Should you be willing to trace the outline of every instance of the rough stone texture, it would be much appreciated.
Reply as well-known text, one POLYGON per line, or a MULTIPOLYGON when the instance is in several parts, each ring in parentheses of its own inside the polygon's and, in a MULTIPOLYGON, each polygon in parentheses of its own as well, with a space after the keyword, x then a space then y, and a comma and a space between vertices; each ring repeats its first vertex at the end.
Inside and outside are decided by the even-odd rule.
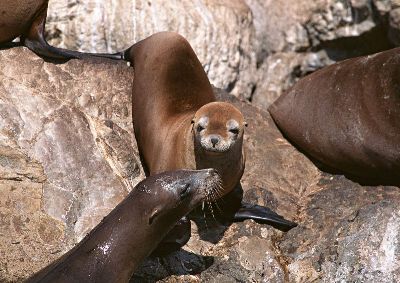
POLYGON ((281 93, 289 88, 299 78, 309 73, 336 61, 356 56, 372 53, 389 48, 396 44, 398 29, 397 18, 395 10, 399 1, 383 0, 322 0, 314 1, 302 0, 298 1, 276 0, 246 0, 253 13, 256 38, 258 43, 257 56, 258 73, 257 86, 252 97, 252 102, 265 108, 273 102, 281 93), (391 15, 390 28, 387 20, 389 13, 391 15))
POLYGON ((56 257, 81 238, 115 206, 142 177, 132 133, 130 91, 132 84, 133 72, 123 63, 110 65, 108 62, 87 64, 76 61, 60 64, 47 63, 25 49, 12 49, 0 52, 0 191, 1 198, 0 217, 1 221, 0 250, 0 276, 7 280, 20 278, 38 269, 56 257))
POLYGON ((308 196, 300 212, 302 223, 302 227, 294 229, 286 234, 280 245, 281 251, 287 258, 290 263, 288 267, 290 282, 310 282, 314 280, 325 282, 400 282, 400 266, 399 262, 400 254, 400 212, 399 208, 400 198, 399 187, 363 187, 348 180, 341 176, 332 176, 325 174, 315 186, 318 192, 308 196))
POLYGON ((399 10, 400 4, 398 0, 226 0, 223 1, 207 0, 164 1, 160 0, 141 1, 103 1, 95 0, 85 1, 71 0, 67 1, 51 0, 47 27, 50 43, 58 46, 87 51, 107 52, 119 51, 155 32, 165 30, 176 31, 187 37, 197 53, 212 83, 236 96, 240 96, 265 109, 282 93, 301 77, 333 62, 351 57, 373 53, 398 45, 400 41, 399 10))
MULTIPOLYGON (((24 48, 0 50, 0 282, 20 281, 65 252, 106 215, 127 193, 138 180, 142 179, 132 129, 130 99, 133 71, 122 63, 98 60, 70 61, 61 65, 45 62, 24 48)), ((314 165, 283 138, 267 112, 216 90, 220 99, 229 101, 241 108, 249 124, 245 137, 247 153, 246 170, 242 180, 245 200, 267 206, 288 218, 301 224, 287 233, 250 221, 223 226, 210 219, 193 222, 192 238, 183 249, 164 258, 147 259, 130 282, 274 282, 395 282, 399 280, 400 252, 400 189, 395 187, 363 187, 343 177, 320 172, 314 165)))
POLYGON ((135 43, 159 31, 175 31, 185 36, 194 48, 211 80, 214 84, 230 91, 234 94, 249 96, 255 83, 256 73, 256 65, 252 41, 254 31, 251 12, 243 0, 202 0, 198 1, 188 0, 181 1, 161 0, 152 1, 142 0, 129 1, 121 0, 90 0, 86 1, 70 0, 51 0, 48 14, 47 29, 51 44, 72 49, 95 52, 114 52, 123 50, 135 43))

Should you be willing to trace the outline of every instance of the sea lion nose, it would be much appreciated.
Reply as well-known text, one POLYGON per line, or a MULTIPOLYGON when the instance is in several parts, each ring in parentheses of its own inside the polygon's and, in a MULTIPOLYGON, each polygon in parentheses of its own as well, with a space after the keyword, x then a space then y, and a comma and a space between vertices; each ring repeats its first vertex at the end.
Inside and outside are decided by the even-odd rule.
POLYGON ((212 144, 214 148, 219 141, 219 138, 214 136, 213 135, 210 139, 210 140, 212 144))

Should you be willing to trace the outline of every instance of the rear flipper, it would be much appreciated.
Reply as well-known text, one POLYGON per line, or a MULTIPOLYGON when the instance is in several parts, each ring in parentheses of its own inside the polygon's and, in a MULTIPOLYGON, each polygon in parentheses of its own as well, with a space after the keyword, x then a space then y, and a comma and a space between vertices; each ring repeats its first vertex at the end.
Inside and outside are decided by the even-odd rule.
POLYGON ((262 224, 267 224, 272 226, 275 228, 285 232, 297 226, 297 224, 293 222, 289 221, 285 219, 280 215, 274 212, 270 209, 266 207, 253 204, 245 203, 242 202, 241 206, 232 219, 236 222, 245 221, 243 220, 252 219, 256 222, 262 224))
POLYGON ((22 44, 40 56, 43 56, 49 58, 65 60, 72 59, 77 59, 82 58, 87 55, 106 58, 119 60, 123 59, 123 53, 121 52, 112 54, 94 53, 85 53, 63 49, 57 48, 52 46, 48 44, 44 37, 46 17, 47 15, 47 3, 37 15, 32 23, 30 28, 28 32, 21 37, 22 44))

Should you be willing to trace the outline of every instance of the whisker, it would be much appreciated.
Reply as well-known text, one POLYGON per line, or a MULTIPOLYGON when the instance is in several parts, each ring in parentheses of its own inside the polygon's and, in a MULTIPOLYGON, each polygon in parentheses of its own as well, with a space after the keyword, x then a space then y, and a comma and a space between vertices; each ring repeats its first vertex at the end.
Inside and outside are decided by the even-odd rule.
MULTIPOLYGON (((204 208, 205 204, 204 200, 202 203, 202 208, 204 220, 205 226, 207 231, 209 230, 208 227, 208 226, 207 222, 204 208)), ((206 197, 207 199, 207 194, 206 197)))

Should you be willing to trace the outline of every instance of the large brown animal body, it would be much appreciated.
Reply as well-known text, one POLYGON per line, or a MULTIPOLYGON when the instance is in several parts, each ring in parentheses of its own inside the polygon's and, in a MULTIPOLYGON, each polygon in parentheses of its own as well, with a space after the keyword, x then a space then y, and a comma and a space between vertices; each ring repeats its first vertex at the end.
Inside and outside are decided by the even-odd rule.
POLYGON ((269 109, 273 118, 286 137, 307 154, 330 168, 336 169, 363 183, 376 183, 400 185, 400 49, 398 48, 368 56, 346 60, 327 67, 302 79, 285 94, 280 97, 269 109))
POLYGON ((223 102, 217 102, 210 83, 202 66, 190 45, 182 36, 172 32, 162 32, 151 36, 137 43, 125 52, 124 58, 132 63, 135 70, 132 101, 133 105, 133 120, 135 135, 140 153, 147 175, 151 175, 166 171, 180 169, 194 169, 215 168, 221 176, 223 185, 218 197, 225 197, 225 217, 238 220, 253 219, 263 223, 276 224, 284 230, 292 228, 295 224, 286 220, 264 207, 241 203, 241 195, 236 192, 240 189, 240 182, 245 166, 245 157, 243 147, 243 135, 246 124, 241 112, 231 104, 223 102))
MULTIPOLYGON (((22 44, 41 56, 57 59, 65 59, 80 58, 86 55, 80 52, 56 48, 49 45, 45 39, 45 24, 47 15, 48 1, 50 0, 0 0, 0 46, 9 44, 13 40, 19 36, 22 44)), ((87 54, 91 55, 113 59, 121 59, 122 53, 118 53, 114 54, 87 54)))
POLYGON ((209 169, 197 171, 184 170, 160 174, 150 177, 139 183, 125 199, 107 216, 74 248, 55 262, 28 279, 27 283, 90 282, 129 282, 133 272, 140 264, 156 247, 178 220, 211 195, 211 191, 217 189, 221 181, 215 170, 209 169))
POLYGON ((229 193, 239 182, 244 170, 245 159, 242 146, 244 119, 240 111, 230 104, 216 101, 212 88, 204 71, 194 52, 187 41, 182 37, 174 33, 165 32, 154 35, 134 45, 130 50, 130 55, 133 59, 135 74, 133 89, 133 120, 136 140, 146 168, 149 175, 157 174, 161 172, 185 168, 195 169, 214 168, 220 173, 224 183, 223 194, 229 193), (206 139, 213 135, 219 138, 214 151, 210 151, 213 147, 201 146, 195 134, 196 120, 202 117, 208 117, 208 125, 204 125, 206 139), (227 122, 232 119, 236 120, 238 133, 230 148, 224 151, 217 151, 218 145, 229 138, 228 133, 227 122))

